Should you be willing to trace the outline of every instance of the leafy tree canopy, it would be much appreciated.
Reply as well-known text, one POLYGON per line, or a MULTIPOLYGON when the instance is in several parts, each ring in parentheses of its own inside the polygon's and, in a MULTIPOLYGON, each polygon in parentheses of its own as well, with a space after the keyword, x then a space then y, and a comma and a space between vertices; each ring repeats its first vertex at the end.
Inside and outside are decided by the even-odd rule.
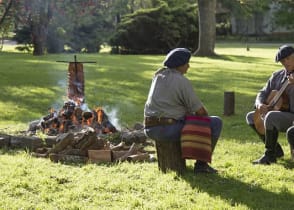
POLYGON ((169 7, 165 2, 161 2, 160 6, 156 8, 139 10, 132 14, 126 15, 118 25, 116 31, 110 41, 110 45, 114 48, 113 53, 165 53, 172 48, 179 47, 179 46, 194 49, 197 47, 198 40, 197 38, 198 34, 197 19, 197 9, 195 5, 187 4, 182 3, 180 7, 169 7))
POLYGON ((275 19, 276 24, 282 26, 292 29, 294 28, 294 21, 293 17, 294 9, 294 1, 292 0, 278 0, 275 4, 276 8, 277 6, 277 10, 275 13, 275 19))

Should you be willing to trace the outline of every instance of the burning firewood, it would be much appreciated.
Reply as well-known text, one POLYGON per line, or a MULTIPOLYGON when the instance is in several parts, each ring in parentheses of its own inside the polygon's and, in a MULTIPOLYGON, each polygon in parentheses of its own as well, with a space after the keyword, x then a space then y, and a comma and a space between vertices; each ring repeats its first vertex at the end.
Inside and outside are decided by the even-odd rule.
POLYGON ((73 101, 68 101, 64 103, 64 104, 61 110, 57 112, 58 111, 51 111, 54 109, 50 109, 50 113, 39 120, 32 121, 29 126, 27 133, 29 135, 35 135, 38 130, 39 130, 45 134, 50 135, 57 135, 62 133, 73 132, 77 132, 82 129, 89 126, 95 129, 98 134, 103 134, 114 133, 118 131, 113 124, 109 120, 107 115, 101 107, 95 109, 91 111, 82 111, 81 107, 77 106, 73 101))
POLYGON ((50 108, 48 115, 44 116, 38 121, 33 121, 30 125, 27 133, 30 135, 36 134, 36 131, 39 130, 48 135, 57 135, 62 133, 73 132, 78 132, 86 126, 90 126, 95 129, 96 132, 102 134, 113 133, 117 131, 115 127, 108 119, 108 117, 104 111, 101 107, 99 107, 93 110, 89 110, 85 104, 84 85, 84 78, 83 63, 95 63, 97 62, 85 61, 77 61, 76 54, 74 57, 74 61, 56 61, 59 62, 64 62, 69 63, 68 68, 68 87, 67 92, 68 100, 64 102, 63 107, 58 111, 50 108))
POLYGON ((32 121, 29 126, 27 133, 30 136, 35 136, 38 130, 48 136, 56 136, 56 142, 52 148, 48 148, 38 149, 34 155, 38 157, 50 157, 51 161, 78 160, 85 160, 85 158, 93 158, 111 161, 126 161, 124 160, 137 161, 147 159, 148 153, 145 152, 140 145, 146 142, 146 137, 143 131, 143 126, 139 124, 132 130, 118 131, 116 127, 111 123, 108 116, 101 106, 90 110, 85 103, 84 86, 84 79, 83 62, 78 62, 75 55, 74 62, 69 62, 68 71, 68 85, 67 94, 68 100, 66 100, 60 110, 50 108, 47 115, 38 120, 32 121))

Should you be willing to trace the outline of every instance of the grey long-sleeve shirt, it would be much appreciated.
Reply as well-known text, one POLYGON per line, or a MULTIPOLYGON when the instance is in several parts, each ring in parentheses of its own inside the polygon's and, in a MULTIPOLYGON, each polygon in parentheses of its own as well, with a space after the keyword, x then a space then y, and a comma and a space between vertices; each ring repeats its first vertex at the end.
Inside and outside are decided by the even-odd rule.
MULTIPOLYGON (((273 90, 280 90, 284 83, 287 79, 287 74, 288 72, 284 69, 283 69, 273 72, 273 73, 267 82, 265 86, 261 89, 257 95, 255 102, 255 106, 256 108, 258 104, 265 103, 270 94, 273 90)), ((289 100, 289 111, 294 113, 294 86, 293 84, 289 84, 285 91, 285 92, 289 100)))
POLYGON ((144 116, 168 117, 169 118, 179 119, 188 114, 194 113, 200 109, 203 105, 200 99, 197 97, 189 80, 185 77, 178 71, 175 69, 163 68, 156 72, 153 78, 151 86, 149 92, 148 98, 146 102, 144 112, 144 116))

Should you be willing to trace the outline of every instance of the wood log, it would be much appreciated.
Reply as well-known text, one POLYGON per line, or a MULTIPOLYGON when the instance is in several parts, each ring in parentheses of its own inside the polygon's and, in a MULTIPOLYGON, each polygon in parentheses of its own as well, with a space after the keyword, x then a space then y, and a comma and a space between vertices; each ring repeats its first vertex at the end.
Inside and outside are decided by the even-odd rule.
POLYGON ((74 148, 83 150, 87 150, 91 145, 96 144, 94 143, 98 141, 98 140, 96 136, 96 133, 89 132, 89 134, 88 132, 86 136, 85 134, 82 139, 79 139, 78 144, 77 142, 74 146, 73 144, 74 148))
POLYGON ((30 151, 35 151, 37 148, 42 147, 45 145, 43 140, 37 137, 33 136, 34 137, 22 136, 11 136, 10 141, 10 148, 15 149, 20 149, 20 148, 24 149, 24 148, 29 150, 30 151))
POLYGON ((65 133, 58 135, 56 139, 56 143, 57 142, 50 152, 51 153, 58 153, 62 151, 67 148, 71 144, 74 139, 74 137, 73 133, 65 133))
POLYGON ((52 148, 40 147, 42 148, 37 148, 36 151, 36 153, 44 154, 49 152, 51 149, 52 148))
POLYGON ((87 151, 78 149, 67 148, 65 149, 58 154, 69 155, 87 156, 86 157, 88 156, 88 152, 87 151))
POLYGON ((130 162, 145 161, 149 161, 150 157, 151 156, 147 153, 140 153, 132 155, 131 155, 126 158, 126 160, 130 162))
POLYGON ((128 156, 138 153, 136 152, 138 151, 135 143, 133 143, 130 148, 123 156, 119 157, 116 161, 122 161, 126 160, 128 156))
POLYGON ((132 131, 124 132, 121 133, 121 140, 125 142, 126 144, 131 145, 133 143, 145 143, 147 138, 145 134, 144 135, 144 130, 142 129, 140 130, 136 130, 132 131))
POLYGON ((128 151, 121 150, 119 151, 112 151, 113 159, 115 161, 116 161, 128 152, 128 151))
POLYGON ((30 154, 34 157, 47 158, 49 157, 49 153, 42 153, 34 152, 30 154))
POLYGON ((144 149, 144 147, 140 145, 134 143, 130 146, 126 146, 123 142, 123 144, 120 144, 119 147, 115 147, 115 150, 111 149, 112 150, 113 158, 114 161, 125 160, 127 160, 128 155, 129 155, 129 157, 132 152, 134 155, 138 153, 147 153, 144 149))
POLYGON ((97 150, 105 148, 104 147, 104 141, 101 139, 96 139, 96 141, 92 144, 88 146, 89 147, 85 149, 89 150, 97 150))
POLYGON ((104 146, 104 142, 101 138, 97 138, 96 133, 94 129, 90 127, 84 128, 81 132, 75 133, 74 142, 72 143, 72 147, 76 149, 84 150, 86 153, 89 149, 93 150, 98 149, 102 149, 104 146))
POLYGON ((88 157, 77 155, 66 155, 62 154, 50 153, 49 156, 50 160, 54 162, 77 162, 86 163, 88 161, 88 157))
POLYGON ((91 163, 95 163, 108 162, 112 162, 112 154, 111 150, 88 150, 88 154, 89 160, 91 163))
POLYGON ((35 151, 37 148, 42 147, 52 147, 55 143, 56 145, 56 137, 48 136, 43 139, 39 138, 41 137, 33 136, 14 136, 3 134, 1 134, 0 137, 0 148, 5 146, 10 148, 13 149, 28 149, 31 151, 35 151))
POLYGON ((186 168, 186 164, 185 159, 182 158, 181 153, 181 145, 180 141, 172 140, 168 141, 156 141, 156 147, 158 163, 159 170, 160 170, 164 173, 165 173, 169 170, 175 171, 176 173, 180 175, 184 172, 186 168))
POLYGON ((0 148, 9 147, 10 143, 10 136, 9 135, 5 135, 1 134, 0 137, 0 148))
POLYGON ((234 92, 227 91, 225 92, 224 93, 224 112, 223 114, 227 116, 233 115, 235 111, 234 109, 235 103, 235 97, 234 92))
POLYGON ((48 147, 53 147, 53 144, 54 146, 57 142, 56 141, 57 137, 55 136, 46 136, 44 140, 45 142, 45 146, 48 147))
POLYGON ((120 142, 119 144, 114 146, 110 146, 110 149, 113 151, 117 151, 123 149, 123 148, 125 145, 125 143, 124 142, 120 142))

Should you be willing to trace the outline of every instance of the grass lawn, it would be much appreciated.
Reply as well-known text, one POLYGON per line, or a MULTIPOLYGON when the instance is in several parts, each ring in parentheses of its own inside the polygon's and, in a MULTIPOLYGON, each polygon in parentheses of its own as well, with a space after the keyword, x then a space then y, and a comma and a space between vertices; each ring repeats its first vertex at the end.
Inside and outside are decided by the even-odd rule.
MULTIPOLYGON (((218 175, 193 175, 193 160, 187 160, 188 170, 184 175, 179 177, 173 171, 163 175, 157 168, 157 163, 86 164, 56 164, 47 159, 33 158, 27 151, 0 149, 0 209, 214 209, 278 209, 294 209, 294 162, 291 162, 289 147, 284 134, 280 135, 279 141, 284 149, 285 157, 270 166, 252 166, 251 161, 259 157, 264 152, 264 146, 245 122, 245 114, 252 109, 256 93, 264 84, 272 72, 282 67, 274 62, 274 57, 279 44, 252 44, 247 52, 245 44, 218 43, 215 50, 219 56, 213 58, 201 57, 192 57, 187 77, 191 80, 197 93, 208 109, 210 115, 219 115, 223 118, 224 128, 213 157, 212 166, 221 171, 218 175), (225 91, 235 91, 235 114, 231 116, 223 116, 225 91)), ((16 53, 11 50, 0 52, 0 133, 15 133, 27 129, 29 122, 45 115, 49 107, 60 108, 66 99, 67 77, 67 63, 55 62, 59 60, 71 61, 75 58, 73 54, 57 54, 38 57, 23 53, 16 53)), ((106 111, 113 113, 119 127, 129 127, 143 120, 143 111, 151 80, 152 75, 161 65, 165 55, 113 55, 103 53, 99 54, 77 54, 78 61, 95 61, 96 63, 84 64, 86 102, 89 108, 103 106, 106 111)))

